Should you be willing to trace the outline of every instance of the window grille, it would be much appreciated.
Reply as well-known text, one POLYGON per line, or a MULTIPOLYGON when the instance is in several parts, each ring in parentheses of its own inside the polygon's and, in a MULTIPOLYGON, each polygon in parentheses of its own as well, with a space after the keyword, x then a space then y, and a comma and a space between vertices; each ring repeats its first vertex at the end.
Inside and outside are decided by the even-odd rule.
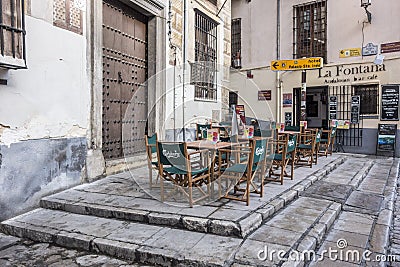
POLYGON ((360 85, 354 86, 355 95, 359 95, 360 97, 360 115, 378 115, 379 101, 378 85, 374 84, 371 85, 360 85))
MULTIPOLYGON (((351 121, 351 97, 357 94, 355 88, 349 85, 343 85, 341 86, 334 86, 330 87, 329 91, 330 95, 337 97, 337 112, 336 110, 338 120, 344 120, 351 121)), ((364 118, 360 117, 359 123, 355 124, 351 123, 349 129, 338 129, 336 137, 336 142, 343 146, 363 146, 363 119, 364 118)), ((362 99, 361 104, 362 106, 362 99)))
POLYGON ((233 19, 231 25, 231 49, 232 61, 231 66, 234 68, 241 68, 241 20, 242 19, 238 18, 237 19, 233 19))
POLYGON ((191 67, 191 82, 195 87, 195 99, 213 100, 217 100, 216 77, 217 51, 217 23, 198 10, 196 10, 195 15, 195 61, 191 67))
POLYGON ((312 2, 294 6, 293 15, 293 23, 294 27, 293 32, 293 58, 312 57, 322 57, 326 63, 327 47, 326 45, 327 41, 326 28, 327 30, 327 15, 326 0, 318 0, 312 2))
POLYGON ((54 0, 53 11, 53 24, 58 27, 80 34, 82 34, 82 28, 83 30, 82 23, 83 25, 82 17, 83 19, 82 11, 79 7, 80 0, 54 0))
POLYGON ((0 51, 1 49, 0 67, 16 69, 22 68, 26 68, 25 41, 25 13, 24 0, 4 0, 0 2, 1 13, 0 11, 0 51))

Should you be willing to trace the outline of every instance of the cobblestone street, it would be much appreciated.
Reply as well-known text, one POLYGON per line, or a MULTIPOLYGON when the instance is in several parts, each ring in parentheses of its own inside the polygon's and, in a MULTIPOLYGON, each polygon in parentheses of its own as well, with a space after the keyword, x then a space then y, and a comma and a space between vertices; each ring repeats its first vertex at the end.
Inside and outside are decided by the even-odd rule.
MULTIPOLYGON (((303 167, 295 169, 295 180, 285 180, 284 185, 270 183, 265 186, 265 197, 252 196, 249 208, 242 203, 227 201, 219 201, 192 208, 167 205, 152 199, 144 193, 149 188, 138 188, 128 173, 111 176, 90 184, 85 184, 42 199, 40 208, 1 223, 0 228, 6 235, 0 235, 0 266, 147 266, 142 264, 168 266, 232 266, 236 267, 253 266, 400 266, 400 262, 374 262, 378 255, 393 255, 400 259, 400 198, 396 202, 399 160, 391 158, 378 158, 346 154, 335 154, 329 158, 322 157, 312 169, 303 167), (292 257, 305 251, 313 251, 322 261, 292 257), (323 250, 335 249, 343 252, 333 262, 323 250), (348 253, 356 253, 358 257, 345 257, 348 253), (369 252, 366 258, 361 257, 365 250, 369 252)), ((135 169, 135 181, 146 179, 147 168, 135 169)))

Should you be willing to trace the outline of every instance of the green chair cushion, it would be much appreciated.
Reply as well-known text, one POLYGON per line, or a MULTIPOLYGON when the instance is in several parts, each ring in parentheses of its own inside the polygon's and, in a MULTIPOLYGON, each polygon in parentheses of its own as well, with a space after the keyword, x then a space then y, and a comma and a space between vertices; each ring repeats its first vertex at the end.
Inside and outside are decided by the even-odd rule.
MULTIPOLYGON (((182 175, 187 174, 187 171, 182 167, 183 168, 179 168, 177 167, 174 166, 170 167, 164 168, 164 172, 165 171, 171 174, 178 174, 182 175)), ((208 171, 208 168, 203 168, 199 169, 192 169, 191 175, 195 175, 208 171)))
POLYGON ((233 165, 225 169, 225 171, 229 172, 242 173, 246 172, 247 168, 247 164, 236 164, 234 165, 233 165))
POLYGON ((311 151, 312 147, 313 146, 309 145, 303 144, 299 144, 298 147, 300 149, 310 149, 311 151))

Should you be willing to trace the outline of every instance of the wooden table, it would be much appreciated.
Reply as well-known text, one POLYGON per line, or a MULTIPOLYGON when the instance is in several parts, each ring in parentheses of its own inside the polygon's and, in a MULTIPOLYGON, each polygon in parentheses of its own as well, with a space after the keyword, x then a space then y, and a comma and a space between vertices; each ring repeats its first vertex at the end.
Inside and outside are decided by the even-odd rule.
POLYGON ((195 141, 187 142, 187 146, 188 148, 197 149, 208 149, 214 151, 219 149, 231 147, 231 146, 236 144, 237 143, 225 142, 220 142, 214 143, 210 141, 206 140, 197 140, 195 141))
MULTIPOLYGON (((205 149, 210 150, 211 154, 211 160, 212 158, 211 166, 212 164, 211 173, 212 181, 216 180, 215 179, 215 172, 214 167, 216 163, 216 153, 218 149, 230 148, 231 147, 238 144, 239 143, 229 142, 220 142, 214 143, 208 140, 197 140, 195 141, 187 142, 187 148, 195 149, 198 150, 205 149)), ((214 183, 212 183, 211 187, 212 191, 211 193, 213 196, 214 190, 214 183)))

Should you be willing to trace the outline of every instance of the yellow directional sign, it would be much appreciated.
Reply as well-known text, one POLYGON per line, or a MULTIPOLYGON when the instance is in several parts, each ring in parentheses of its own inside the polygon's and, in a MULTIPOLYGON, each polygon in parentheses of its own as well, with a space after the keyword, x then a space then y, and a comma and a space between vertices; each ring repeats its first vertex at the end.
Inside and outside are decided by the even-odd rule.
POLYGON ((361 56, 361 48, 350 48, 348 49, 344 49, 340 50, 339 57, 341 58, 352 57, 356 57, 361 56))
POLYGON ((281 60, 271 61, 271 70, 279 71, 288 70, 296 70, 313 69, 322 68, 323 66, 323 59, 320 57, 316 57, 312 58, 308 58, 289 60, 281 60))

